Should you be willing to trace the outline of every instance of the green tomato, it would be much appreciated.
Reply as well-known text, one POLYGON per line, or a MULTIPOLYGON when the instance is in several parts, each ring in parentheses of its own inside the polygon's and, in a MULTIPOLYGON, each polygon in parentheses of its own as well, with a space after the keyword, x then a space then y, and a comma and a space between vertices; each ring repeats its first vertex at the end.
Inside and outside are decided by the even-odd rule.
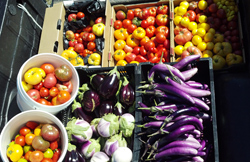
POLYGON ((52 158, 54 153, 53 154, 53 150, 49 148, 44 152, 44 158, 52 158))
POLYGON ((26 159, 22 158, 17 161, 18 162, 28 162, 26 159))
POLYGON ((32 147, 33 146, 27 145, 26 144, 23 148, 25 154, 26 153, 31 150, 33 150, 32 147))

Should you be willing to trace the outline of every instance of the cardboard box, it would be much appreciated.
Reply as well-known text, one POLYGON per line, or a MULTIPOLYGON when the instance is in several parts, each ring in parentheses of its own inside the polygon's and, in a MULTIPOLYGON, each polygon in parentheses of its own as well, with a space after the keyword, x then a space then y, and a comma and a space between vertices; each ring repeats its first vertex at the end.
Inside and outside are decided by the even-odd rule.
MULTIPOLYGON (((53 7, 49 8, 46 9, 44 21, 43 28, 40 40, 39 50, 38 53, 54 53, 60 55, 63 51, 64 50, 63 45, 63 25, 65 21, 65 17, 66 13, 63 1, 55 4, 54 3, 53 7)), ((108 43, 109 45, 110 27, 110 22, 112 20, 108 18, 111 17, 110 9, 111 11, 111 5, 109 1, 110 0, 106 0, 106 9, 105 11, 106 21, 103 38, 105 39, 105 46, 103 50, 101 66, 103 67, 107 67, 108 65, 108 60, 107 62, 109 48, 108 43)))
MULTIPOLYGON (((110 48, 109 55, 109 66, 113 66, 115 65, 115 61, 112 56, 113 55, 115 51, 114 46, 115 41, 114 34, 115 29, 114 29, 113 24, 116 20, 116 13, 118 10, 122 10, 126 13, 128 9, 142 8, 140 9, 144 8, 157 7, 161 5, 165 4, 169 6, 169 11, 170 11, 173 9, 170 9, 172 1, 168 0, 161 0, 157 2, 152 2, 136 4, 126 5, 116 5, 112 6, 111 15, 111 24, 110 35, 110 39, 109 50, 110 48)), ((170 24, 170 62, 173 62, 174 56, 173 50, 174 44, 173 30, 171 29, 173 26, 172 17, 171 12, 169 12, 170 24)))

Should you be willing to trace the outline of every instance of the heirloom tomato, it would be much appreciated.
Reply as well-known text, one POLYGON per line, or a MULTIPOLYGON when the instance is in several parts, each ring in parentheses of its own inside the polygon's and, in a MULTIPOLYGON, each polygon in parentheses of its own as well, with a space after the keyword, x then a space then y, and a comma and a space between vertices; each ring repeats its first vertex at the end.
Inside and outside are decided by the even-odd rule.
POLYGON ((126 55, 127 54, 123 51, 125 50, 119 49, 115 51, 114 54, 114 58, 116 61, 123 60, 124 60, 124 59, 126 55))
POLYGON ((167 39, 168 37, 169 39, 170 34, 169 36, 169 28, 166 26, 158 26, 155 31, 155 35, 157 35, 159 33, 163 33, 167 39))
POLYGON ((141 41, 137 39, 131 34, 127 37, 126 44, 130 46, 130 47, 134 47, 139 46, 140 42, 141 41))
POLYGON ((55 71, 55 75, 58 80, 63 81, 69 81, 72 77, 72 71, 68 65, 61 65, 61 66, 56 68, 55 71))
POLYGON ((188 17, 190 21, 191 22, 196 20, 196 13, 192 10, 190 10, 186 12, 183 17, 188 17))
POLYGON ((41 82, 42 80, 46 75, 45 71, 41 68, 34 67, 34 68, 29 69, 26 73, 25 71, 24 78, 24 79, 28 84, 35 85, 41 82))
POLYGON ((146 32, 142 27, 138 27, 138 28, 134 30, 132 34, 134 37, 135 38, 139 40, 140 40, 145 37, 146 33, 146 32))
POLYGON ((124 49, 124 48, 126 44, 127 43, 123 40, 117 40, 114 45, 114 46, 116 50, 119 49, 124 49))
POLYGON ((163 43, 166 39, 166 37, 164 33, 157 33, 156 36, 156 41, 159 43, 163 43))
POLYGON ((94 42, 88 42, 87 47, 88 50, 93 51, 96 47, 96 43, 94 42))
POLYGON ((190 55, 198 55, 202 56, 202 52, 196 47, 194 46, 190 46, 185 50, 184 50, 181 56, 182 59, 190 55))
POLYGON ((150 16, 145 20, 148 22, 148 26, 155 26, 155 17, 151 16, 150 16))
POLYGON ((184 45, 184 44, 192 39, 192 33, 186 28, 178 26, 176 26, 174 30, 175 38, 174 37, 175 42, 179 45, 184 45))
POLYGON ((151 7, 147 10, 149 11, 149 16, 151 16, 155 17, 156 15, 157 9, 155 7, 151 7))
POLYGON ((146 29, 149 25, 147 21, 148 20, 142 20, 141 25, 142 28, 146 29))
POLYGON ((31 90, 27 91, 28 96, 35 101, 39 101, 37 100, 40 99, 40 92, 36 89, 29 89, 31 90))
POLYGON ((151 25, 152 26, 147 27, 145 31, 146 31, 146 36, 148 36, 150 38, 154 36, 155 34, 156 28, 155 27, 151 25))
POLYGON ((76 21, 77 17, 77 14, 71 13, 73 14, 69 14, 68 17, 68 22, 75 21, 76 21))
POLYGON ((51 73, 53 73, 55 68, 54 67, 52 64, 48 63, 45 63, 41 65, 40 68, 42 68, 46 74, 51 73))
POLYGON ((10 159, 10 160, 15 162, 17 161, 22 157, 23 153, 23 149, 21 145, 17 144, 12 144, 14 145, 9 146, 7 150, 7 155, 10 159))
POLYGON ((135 8, 134 11, 134 17, 139 17, 139 15, 141 11, 141 9, 139 8, 135 8))
POLYGON ((34 162, 38 162, 42 161, 42 160, 44 157, 44 155, 42 151, 35 150, 37 151, 34 151, 30 154, 29 159, 30 161, 34 162))
POLYGON ((158 14, 168 14, 168 6, 166 5, 160 5, 162 6, 158 6, 156 12, 158 14))
POLYGON ((114 35, 114 37, 117 39, 126 40, 126 38, 127 38, 129 34, 128 35, 127 29, 123 28, 122 28, 115 30, 114 35))
POLYGON ((124 60, 119 60, 116 64, 116 66, 126 66, 127 62, 124 60))
POLYGON ((149 41, 150 41, 150 38, 147 36, 144 37, 144 38, 140 40, 140 45, 143 46, 149 41))
POLYGON ((164 14, 158 14, 156 17, 156 24, 159 26, 167 26, 169 22, 169 20, 168 15, 164 14))
POLYGON ((133 32, 137 27, 135 24, 130 24, 132 25, 129 25, 127 29, 128 33, 132 34, 133 32))

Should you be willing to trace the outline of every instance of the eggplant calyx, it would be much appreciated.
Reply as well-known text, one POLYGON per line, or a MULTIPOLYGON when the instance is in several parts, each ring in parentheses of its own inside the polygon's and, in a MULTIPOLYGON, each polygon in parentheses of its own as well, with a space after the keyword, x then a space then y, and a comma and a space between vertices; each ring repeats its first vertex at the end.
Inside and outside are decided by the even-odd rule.
POLYGON ((85 92, 91 89, 89 88, 87 83, 83 84, 79 89, 80 90, 84 93, 85 92))
POLYGON ((76 146, 70 143, 68 143, 68 148, 66 149, 70 152, 76 150, 76 146))
POLYGON ((121 85, 125 86, 129 84, 129 82, 126 76, 122 77, 124 78, 123 84, 121 85))
POLYGON ((120 74, 118 70, 117 71, 117 66, 116 66, 111 70, 109 71, 108 75, 110 75, 117 74, 115 75, 119 78, 117 79, 120 79, 120 74))
POLYGON ((75 100, 74 99, 74 103, 72 105, 72 112, 74 112, 74 110, 81 107, 81 104, 75 100))

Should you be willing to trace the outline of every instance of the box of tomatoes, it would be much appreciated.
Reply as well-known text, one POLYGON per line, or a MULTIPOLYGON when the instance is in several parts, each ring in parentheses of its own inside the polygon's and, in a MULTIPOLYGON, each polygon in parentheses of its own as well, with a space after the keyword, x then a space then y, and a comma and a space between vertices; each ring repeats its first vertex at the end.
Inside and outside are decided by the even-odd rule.
POLYGON ((240 11, 238 8, 238 2, 234 0, 223 1, 215 0, 174 0, 172 10, 174 16, 173 20, 174 26, 173 30, 174 32, 174 46, 175 60, 177 61, 189 55, 194 54, 200 54, 203 58, 207 57, 211 57, 213 61, 213 68, 216 72, 225 71, 230 71, 238 69, 243 69, 246 62, 245 55, 245 51, 243 43, 243 38, 241 22, 240 11))
MULTIPOLYGON (((41 36, 40 41, 39 49, 38 53, 54 53, 60 55, 62 55, 65 50, 71 50, 75 51, 74 56, 77 56, 78 60, 74 62, 70 61, 75 59, 71 58, 67 59, 76 66, 95 66, 93 67, 101 66, 105 67, 108 66, 108 61, 104 58, 107 58, 108 53, 108 49, 110 28, 109 26, 110 22, 110 15, 111 5, 109 0, 105 1, 97 1, 87 0, 85 1, 65 1, 54 4, 54 6, 46 9, 46 12, 41 36)), ((67 54, 68 57, 70 54, 67 54)))
POLYGON ((163 62, 172 62, 174 55, 173 50, 170 48, 174 46, 173 34, 171 19, 170 11, 171 11, 170 7, 172 2, 168 0, 163 1, 142 3, 126 5, 116 5, 112 6, 111 21, 112 26, 110 32, 110 44, 109 62, 109 66, 120 65, 125 65, 130 63, 134 63, 149 62, 156 63, 160 61, 161 54, 163 57, 163 62))

